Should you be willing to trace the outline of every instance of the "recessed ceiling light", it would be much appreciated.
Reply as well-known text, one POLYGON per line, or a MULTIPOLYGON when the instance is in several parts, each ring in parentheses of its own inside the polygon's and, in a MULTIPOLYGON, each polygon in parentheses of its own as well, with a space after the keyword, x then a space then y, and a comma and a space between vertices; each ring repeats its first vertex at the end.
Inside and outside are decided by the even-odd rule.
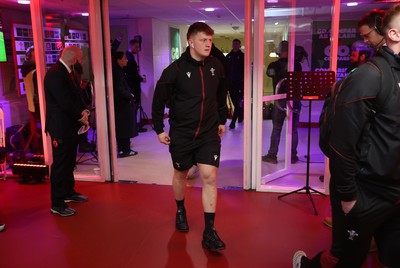
POLYGON ((18 4, 24 4, 25 5, 30 4, 30 0, 18 0, 18 4))
POLYGON ((208 8, 203 9, 207 12, 214 12, 215 10, 215 8, 210 7, 208 8))
POLYGON ((350 7, 353 6, 358 6, 358 2, 350 2, 346 4, 346 5, 350 7))
POLYGON ((81 13, 81 15, 86 17, 89 16, 89 13, 85 12, 83 13, 81 13))

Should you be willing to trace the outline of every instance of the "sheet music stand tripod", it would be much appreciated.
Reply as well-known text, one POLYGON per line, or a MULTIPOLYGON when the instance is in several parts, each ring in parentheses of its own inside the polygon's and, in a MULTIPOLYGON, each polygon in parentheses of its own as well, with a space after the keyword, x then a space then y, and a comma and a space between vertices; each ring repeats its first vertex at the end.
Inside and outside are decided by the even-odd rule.
POLYGON ((311 194, 313 193, 317 193, 324 196, 327 196, 309 186, 310 164, 311 117, 312 100, 324 100, 331 87, 335 80, 335 73, 332 71, 324 71, 320 72, 312 71, 302 72, 298 71, 296 72, 288 72, 286 77, 287 83, 287 100, 309 100, 308 129, 307 155, 306 170, 306 185, 301 188, 285 194, 278 196, 279 199, 288 195, 304 191, 308 195, 313 207, 315 215, 319 215, 311 194))
POLYGON ((139 119, 139 128, 142 128, 144 125, 149 124, 152 128, 154 131, 154 128, 151 122, 148 118, 147 114, 145 113, 143 108, 141 104, 141 102, 138 103, 139 119))

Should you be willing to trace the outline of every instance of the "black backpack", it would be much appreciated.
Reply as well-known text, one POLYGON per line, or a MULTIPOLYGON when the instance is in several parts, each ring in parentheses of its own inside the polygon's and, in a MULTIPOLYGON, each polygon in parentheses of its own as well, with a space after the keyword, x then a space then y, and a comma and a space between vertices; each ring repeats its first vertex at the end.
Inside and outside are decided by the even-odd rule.
MULTIPOLYGON (((330 147, 331 125, 333 118, 335 115, 336 102, 339 95, 342 91, 342 86, 345 82, 347 77, 342 80, 337 81, 336 83, 332 85, 331 91, 327 95, 323 107, 322 111, 319 118, 319 126, 320 130, 319 139, 319 146, 324 155, 328 157, 330 156, 330 147)), ((369 63, 375 65, 381 72, 381 90, 385 89, 384 95, 386 101, 395 83, 391 67, 387 61, 383 56, 376 56, 369 61, 369 63)), ((371 114, 370 121, 371 122, 376 113, 373 109, 370 114, 371 114)))

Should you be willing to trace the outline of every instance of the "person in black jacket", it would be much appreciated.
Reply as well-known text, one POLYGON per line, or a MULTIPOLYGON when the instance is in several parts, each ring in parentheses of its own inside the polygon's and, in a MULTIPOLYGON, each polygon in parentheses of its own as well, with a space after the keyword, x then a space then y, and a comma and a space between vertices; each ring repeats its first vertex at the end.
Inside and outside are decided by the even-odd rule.
MULTIPOLYGON (((267 154, 262 157, 262 161, 277 164, 277 157, 282 129, 286 115, 286 100, 276 100, 272 113, 273 128, 270 139, 270 147, 267 154)), ((272 78, 275 94, 279 94, 286 93, 286 82, 282 83, 279 89, 277 88, 278 82, 285 78, 288 71, 288 41, 281 41, 278 48, 277 54, 279 55, 279 59, 269 64, 267 70, 267 76, 272 78)), ((293 119, 292 132, 291 163, 293 164, 298 161, 297 151, 298 141, 298 128, 301 109, 301 103, 298 99, 293 102, 293 119)), ((296 57, 295 62, 294 71, 303 71, 300 62, 296 57)))
POLYGON ((46 101, 46 120, 45 129, 50 135, 52 143, 53 155, 53 162, 51 166, 51 202, 52 200, 51 212, 63 216, 71 216, 75 214, 75 210, 67 206, 66 202, 84 202, 88 200, 88 197, 76 192, 74 188, 75 184, 73 171, 75 166, 78 141, 78 132, 81 128, 87 130, 89 127, 88 117, 90 113, 85 107, 80 96, 80 89, 73 80, 72 67, 76 62, 82 62, 83 53, 80 48, 73 46, 68 46, 63 50, 59 61, 51 67, 45 76, 44 82, 44 86, 46 101))
POLYGON ((205 228, 203 234, 202 247, 214 251, 225 249, 225 243, 221 240, 216 231, 214 225, 217 197, 217 174, 220 158, 221 137, 225 131, 227 109, 226 104, 226 91, 224 83, 224 70, 221 62, 210 54, 214 32, 206 23, 196 22, 189 27, 187 34, 189 46, 179 59, 175 61, 164 70, 156 86, 152 107, 152 116, 155 130, 161 143, 169 145, 174 171, 172 182, 177 205, 176 222, 176 229, 185 232, 189 231, 184 204, 187 172, 194 164, 198 166, 203 186, 202 195, 205 223, 205 228), (170 131, 168 135, 164 130, 164 110, 167 103, 169 107, 169 117, 170 131))
MULTIPOLYGON (((130 87, 131 91, 135 97, 134 101, 135 113, 137 114, 138 109, 141 105, 141 83, 146 81, 146 77, 139 74, 139 67, 135 59, 135 55, 138 55, 139 51, 139 41, 135 39, 131 39, 129 43, 129 48, 126 52, 126 56, 128 60, 127 64, 124 68, 126 75, 129 87, 130 87)), ((139 119, 138 128, 138 132, 145 132, 148 130, 140 124, 140 117, 139 119)))
POLYGON ((133 102, 134 101, 134 97, 129 86, 125 72, 123 68, 127 65, 128 60, 124 52, 119 51, 114 54, 113 75, 114 103, 115 119, 116 132, 118 151, 118 157, 123 158, 121 157, 133 156, 139 154, 135 151, 131 150, 130 143, 130 138, 138 136, 136 118, 136 113, 133 102))
POLYGON ((347 267, 356 268, 362 266, 366 258, 371 240, 374 235, 378 250, 381 267, 399 267, 400 263, 400 111, 400 96, 399 92, 400 72, 400 62, 399 58, 400 48, 400 5, 394 5, 387 12, 382 21, 382 29, 387 45, 380 49, 374 59, 360 66, 352 72, 343 80, 340 94, 336 96, 335 113, 331 122, 331 132, 329 140, 330 172, 331 172, 330 193, 333 223, 332 236, 332 245, 330 250, 321 252, 311 259, 307 258, 303 251, 296 252, 293 261, 294 267, 347 267))
POLYGON ((232 42, 232 50, 228 53, 226 57, 228 61, 228 67, 229 77, 228 88, 234 107, 234 111, 231 122, 229 126, 230 130, 231 129, 235 128, 236 119, 240 124, 243 120, 243 108, 244 86, 244 54, 241 50, 241 41, 238 39, 234 39, 232 42))

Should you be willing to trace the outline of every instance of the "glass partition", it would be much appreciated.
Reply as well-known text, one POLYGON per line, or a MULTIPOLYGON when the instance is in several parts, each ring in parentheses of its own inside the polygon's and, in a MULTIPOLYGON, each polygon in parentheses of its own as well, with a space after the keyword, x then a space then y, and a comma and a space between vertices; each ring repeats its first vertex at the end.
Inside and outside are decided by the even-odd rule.
MULTIPOLYGON (((286 71, 330 71, 330 40, 331 26, 333 17, 332 10, 333 1, 319 1, 317 5, 308 1, 293 1, 289 3, 283 3, 275 1, 266 1, 264 13, 264 72, 262 136, 262 151, 261 176, 259 189, 263 191, 288 191, 303 187, 308 179, 311 187, 318 190, 324 190, 325 157, 318 146, 319 135, 318 122, 324 99, 316 100, 308 100, 307 95, 299 99, 286 100, 286 81, 282 80, 286 71), (307 173, 307 164, 311 169, 307 173)), ((368 4, 360 3, 357 7, 349 6, 344 3, 340 5, 339 41, 337 59, 336 79, 341 79, 345 77, 351 67, 350 61, 352 52, 356 46, 365 46, 359 32, 357 20, 374 8, 383 9, 387 8, 389 4, 368 4)))

